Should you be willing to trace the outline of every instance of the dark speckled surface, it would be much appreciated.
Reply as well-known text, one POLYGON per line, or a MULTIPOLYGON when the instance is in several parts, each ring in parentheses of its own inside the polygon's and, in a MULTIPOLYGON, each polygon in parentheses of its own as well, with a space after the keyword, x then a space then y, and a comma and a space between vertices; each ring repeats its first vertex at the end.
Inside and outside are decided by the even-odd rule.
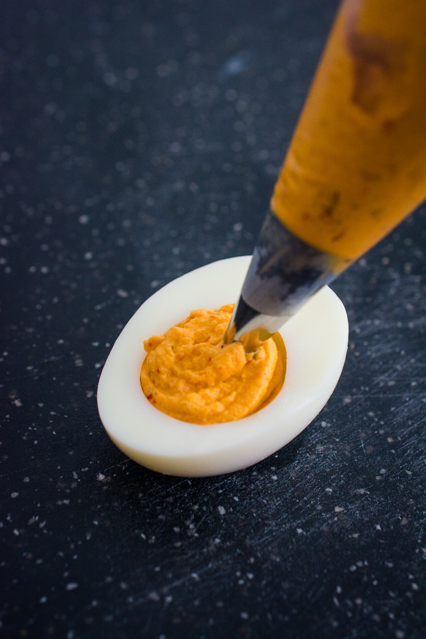
POLYGON ((119 331, 143 300, 174 277, 219 258, 250 253, 336 4, 319 0, 233 1, 103 0, 64 2, 23 0, 2 5, 0 25, 1 199, 0 258, 2 290, 1 373, 1 637, 203 639, 232 638, 424 638, 426 615, 424 586, 425 390, 424 282, 425 208, 419 210, 332 286, 347 306, 351 327, 349 353, 341 381, 325 409, 294 442, 257 466, 228 476, 196 480, 162 477, 127 460, 108 439, 98 419, 95 394, 100 370, 119 331))

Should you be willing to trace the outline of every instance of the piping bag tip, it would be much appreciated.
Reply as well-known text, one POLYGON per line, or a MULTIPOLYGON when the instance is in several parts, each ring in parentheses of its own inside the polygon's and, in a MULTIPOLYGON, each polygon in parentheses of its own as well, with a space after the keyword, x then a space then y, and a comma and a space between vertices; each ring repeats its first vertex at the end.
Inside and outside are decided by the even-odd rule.
POLYGON ((332 281, 342 270, 342 258, 322 251, 308 244, 293 234, 273 212, 269 210, 264 221, 242 289, 240 298, 235 307, 233 315, 224 337, 225 344, 241 340, 247 353, 255 351, 289 319, 293 316, 306 301, 321 288, 332 281))

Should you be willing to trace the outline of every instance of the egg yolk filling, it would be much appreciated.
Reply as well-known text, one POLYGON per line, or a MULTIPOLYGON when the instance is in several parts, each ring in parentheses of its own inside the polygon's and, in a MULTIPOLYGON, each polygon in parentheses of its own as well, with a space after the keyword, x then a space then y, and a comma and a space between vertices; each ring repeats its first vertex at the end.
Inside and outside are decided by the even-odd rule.
POLYGON ((255 354, 246 354, 243 345, 238 342, 223 346, 223 337, 231 318, 234 305, 226 305, 217 310, 210 311, 202 309, 193 311, 186 319, 160 336, 154 336, 143 343, 147 354, 142 365, 140 377, 142 389, 148 400, 159 410, 182 421, 205 425, 237 420, 247 416, 262 408, 277 395, 283 383, 284 369, 283 357, 273 338, 266 341, 255 354))

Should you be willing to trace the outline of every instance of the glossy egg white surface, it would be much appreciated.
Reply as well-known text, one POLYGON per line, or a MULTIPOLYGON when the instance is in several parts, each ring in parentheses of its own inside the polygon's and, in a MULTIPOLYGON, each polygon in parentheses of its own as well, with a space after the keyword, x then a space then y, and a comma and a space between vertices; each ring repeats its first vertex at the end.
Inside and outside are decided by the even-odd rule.
POLYGON ((287 368, 284 384, 278 396, 262 410, 241 420, 214 425, 202 426, 183 422, 164 414, 151 405, 142 392, 139 379, 141 365, 145 355, 143 341, 155 334, 159 335, 188 316, 192 310, 200 308, 213 309, 237 301, 251 258, 244 256, 219 261, 200 268, 174 280, 153 295, 139 308, 118 337, 105 364, 98 386, 98 409, 103 424, 112 441, 129 457, 145 467, 166 474, 186 477, 209 476, 236 471, 254 464, 272 454, 296 437, 315 417, 327 402, 339 379, 346 356, 348 340, 348 322, 345 308, 337 296, 327 286, 315 295, 280 331, 287 350, 287 368))

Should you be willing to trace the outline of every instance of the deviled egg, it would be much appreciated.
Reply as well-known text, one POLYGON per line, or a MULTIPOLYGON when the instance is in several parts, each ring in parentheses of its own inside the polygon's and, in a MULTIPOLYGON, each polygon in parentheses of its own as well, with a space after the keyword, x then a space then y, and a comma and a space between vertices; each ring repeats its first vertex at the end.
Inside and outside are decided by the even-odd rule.
POLYGON ((209 425, 199 425, 181 421, 157 410, 145 397, 140 384, 141 366, 146 355, 143 342, 154 334, 162 334, 198 308, 214 309, 237 301, 251 258, 244 256, 219 261, 200 268, 176 279, 151 296, 135 313, 117 339, 105 364, 98 386, 98 408, 102 423, 113 442, 129 457, 145 467, 166 474, 189 477, 217 475, 236 471, 254 464, 272 454, 296 437, 315 417, 325 405, 338 382, 346 356, 348 340, 348 321, 344 305, 328 286, 322 289, 290 320, 279 331, 286 348, 286 370, 283 386, 273 401, 254 414, 235 421, 209 425))

